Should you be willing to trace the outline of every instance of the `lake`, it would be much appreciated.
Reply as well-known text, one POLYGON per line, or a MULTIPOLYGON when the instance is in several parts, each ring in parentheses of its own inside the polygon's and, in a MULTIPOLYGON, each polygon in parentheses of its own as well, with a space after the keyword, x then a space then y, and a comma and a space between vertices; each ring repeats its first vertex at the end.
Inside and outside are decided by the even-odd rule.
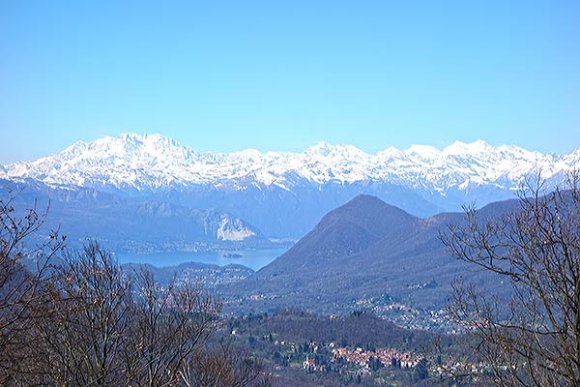
POLYGON ((156 267, 160 267, 173 266, 188 262, 196 262, 224 266, 230 264, 238 264, 246 266, 254 270, 259 270, 287 251, 289 247, 266 249, 238 250, 214 252, 174 252, 143 254, 119 253, 116 256, 120 264, 133 263, 141 263, 150 264, 156 267))

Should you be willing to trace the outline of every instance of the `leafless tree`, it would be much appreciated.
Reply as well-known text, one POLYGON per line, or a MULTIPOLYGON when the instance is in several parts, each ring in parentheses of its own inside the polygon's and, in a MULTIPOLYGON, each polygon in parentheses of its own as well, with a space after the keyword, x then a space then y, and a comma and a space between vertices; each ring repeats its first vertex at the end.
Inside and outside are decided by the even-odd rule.
POLYGON ((267 376, 262 373, 262 366, 260 362, 236 350, 232 346, 230 341, 226 343, 220 343, 214 350, 208 349, 196 352, 194 357, 190 361, 184 369, 180 371, 181 384, 187 387, 199 386, 210 387, 223 387, 265 386, 269 385, 269 380, 267 376))
POLYGON ((261 367, 229 346, 211 350, 207 340, 219 327, 221 304, 196 284, 170 282, 168 286, 160 286, 149 271, 144 270, 133 274, 124 272, 112 256, 93 241, 74 254, 63 251, 65 238, 54 231, 43 241, 41 228, 45 216, 33 208, 20 213, 13 206, 14 195, 0 201, 0 385, 28 386, 33 385, 90 386, 174 386, 201 385, 243 386, 256 385, 262 380, 261 367), (57 254, 60 262, 54 262, 57 254))
POLYGON ((128 337, 126 354, 127 378, 132 385, 145 386, 156 386, 177 385, 180 379, 179 374, 195 354, 203 349, 209 335, 214 332, 219 315, 219 304, 208 295, 201 287, 190 284, 176 284, 174 279, 167 287, 161 287, 155 280, 150 271, 142 270, 135 275, 136 300, 131 311, 131 333, 128 337))
MULTIPOLYGON (((36 334, 39 339, 38 358, 39 369, 45 371, 44 378, 35 379, 47 384, 97 386, 174 386, 187 385, 183 375, 205 375, 224 382, 223 386, 246 386, 258 379, 261 369, 232 362, 227 380, 223 374, 226 366, 216 367, 214 363, 197 361, 209 358, 207 343, 211 334, 215 333, 220 317, 220 305, 199 286, 186 283, 178 284, 174 280, 162 287, 148 270, 143 270, 136 273, 124 273, 111 256, 93 241, 80 252, 68 258, 65 264, 58 268, 53 279, 51 306, 55 311, 40 324, 36 324, 36 334), (190 372, 192 363, 196 364, 195 373, 190 372)), ((215 352, 216 359, 237 359, 237 353, 230 348, 231 352, 215 352)))
POLYGON ((47 284, 51 260, 63 247, 65 238, 54 230, 44 241, 32 240, 43 224, 46 212, 39 212, 35 205, 19 214, 14 205, 14 193, 8 192, 5 199, 0 199, 0 386, 10 382, 16 373, 33 372, 28 368, 33 351, 34 339, 29 333, 35 319, 45 317, 47 298, 47 284))
POLYGON ((105 386, 122 385, 125 379, 122 357, 126 340, 130 333, 127 314, 131 306, 130 282, 123 276, 121 269, 108 253, 93 242, 85 246, 83 250, 66 258, 65 263, 58 268, 53 279, 51 306, 54 312, 42 324, 38 324, 36 333, 42 345, 38 353, 43 356, 39 361, 44 367, 49 382, 60 385, 105 386))
POLYGON ((545 182, 538 179, 520 192, 519 208, 500 219, 483 220, 474 209, 467 210, 465 224, 451 226, 442 239, 454 256, 487 272, 493 273, 509 283, 513 292, 508 296, 486 294, 472 285, 459 280, 455 283, 451 311, 454 318, 481 339, 477 349, 491 367, 495 384, 505 386, 580 386, 580 195, 579 174, 573 173, 566 184, 548 193, 545 182))

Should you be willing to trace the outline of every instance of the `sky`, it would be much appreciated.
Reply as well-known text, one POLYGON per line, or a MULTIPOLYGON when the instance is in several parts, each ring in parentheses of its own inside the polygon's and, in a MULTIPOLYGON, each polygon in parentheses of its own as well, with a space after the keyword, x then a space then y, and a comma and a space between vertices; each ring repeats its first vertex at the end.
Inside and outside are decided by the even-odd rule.
POLYGON ((246 149, 300 151, 319 142, 354 145, 371 153, 393 146, 403 149, 413 144, 426 144, 441 148, 457 140, 469 142, 480 138, 494 145, 515 144, 531 150, 562 154, 580 147, 580 1, 444 1, 343 1, 337 0, 245 1, 119 1, 1 0, 0 9, 0 164, 35 158, 60 151, 72 143, 129 132, 160 133, 200 151, 226 152, 246 149))

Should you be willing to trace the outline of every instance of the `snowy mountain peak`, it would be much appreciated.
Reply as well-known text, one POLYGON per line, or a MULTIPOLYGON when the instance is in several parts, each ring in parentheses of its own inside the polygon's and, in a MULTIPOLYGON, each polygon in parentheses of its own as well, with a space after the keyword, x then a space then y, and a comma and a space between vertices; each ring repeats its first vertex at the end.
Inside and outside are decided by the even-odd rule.
POLYGON ((404 153, 409 154, 413 154, 420 155, 424 157, 427 157, 431 155, 437 155, 441 153, 442 152, 438 149, 434 147, 429 145, 425 145, 415 144, 416 145, 412 145, 404 151, 404 153))
POLYGON ((325 142, 319 142, 319 143, 310 147, 306 149, 305 153, 310 154, 327 155, 332 150, 332 146, 329 144, 325 142))
POLYGON ((220 189, 230 188, 243 190, 253 186, 263 187, 274 186, 289 190, 301 182, 320 185, 332 183, 348 184, 370 181, 443 192, 452 188, 464 189, 475 184, 514 189, 523 177, 540 168, 548 178, 578 167, 580 149, 562 157, 533 152, 511 145, 493 146, 481 140, 470 143, 457 141, 441 150, 429 145, 414 145, 402 151, 392 146, 375 154, 369 154, 351 145, 334 145, 322 142, 307 149, 303 153, 280 152, 261 152, 252 148, 232 153, 197 153, 167 137, 157 134, 138 134, 128 133, 115 137, 104 137, 88 143, 78 141, 60 153, 33 161, 13 164, 0 168, 0 177, 11 179, 35 179, 49 184, 97 187, 133 188, 138 190, 191 185, 211 185, 220 189))
POLYGON ((352 155, 363 154, 364 152, 354 146, 345 144, 332 145, 325 142, 321 142, 311 147, 307 148, 304 154, 309 155, 314 155, 324 157, 342 157, 352 155))
POLYGON ((233 153, 232 155, 234 155, 238 157, 251 159, 254 160, 259 160, 263 158, 264 156, 261 152, 256 149, 250 148, 249 149, 245 149, 241 151, 233 153))
POLYGON ((442 152, 438 149, 432 146, 426 145, 412 145, 403 152, 407 156, 418 161, 422 161, 431 162, 440 158, 442 152))
POLYGON ((463 155, 474 154, 489 153, 493 152, 493 147, 485 141, 481 140, 477 140, 471 143, 465 143, 460 141, 456 141, 443 149, 443 153, 450 155, 463 155))

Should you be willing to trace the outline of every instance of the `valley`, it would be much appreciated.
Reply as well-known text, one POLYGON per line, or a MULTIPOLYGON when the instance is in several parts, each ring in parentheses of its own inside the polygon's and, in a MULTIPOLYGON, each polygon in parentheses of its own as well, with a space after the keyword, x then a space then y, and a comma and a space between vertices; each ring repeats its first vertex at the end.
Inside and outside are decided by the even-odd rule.
MULTIPOLYGON (((513 196, 536 168, 543 168, 546 188, 561 184, 575 164, 576 153, 558 156, 527 152, 517 147, 492 147, 482 142, 453 144, 443 150, 415 145, 404 152, 392 149, 375 155, 365 155, 353 147, 322 144, 299 154, 278 154, 247 151, 236 154, 198 154, 164 137, 125 135, 77 144, 52 157, 4 167, 0 176, 1 200, 15 210, 15 216, 27 217, 25 209, 36 209, 41 215, 37 231, 28 238, 31 248, 56 234, 66 236, 67 249, 74 252, 93 240, 112 253, 128 280, 149 272, 160 292, 187 286, 198 287, 216 300, 223 321, 218 324, 213 345, 228 341, 236 351, 244 351, 265 367, 273 385, 391 384, 444 385, 451 383, 478 383, 492 372, 491 363, 469 349, 476 339, 448 306, 458 278, 501 303, 507 304, 513 295, 513 283, 488 271, 475 270, 467 261, 455 258, 441 239, 451 231, 469 225, 466 215, 456 209, 468 199, 482 204, 472 214, 481 223, 499 223, 520 211, 521 201, 513 196)), ((32 260, 26 264, 34 271, 32 260)))

